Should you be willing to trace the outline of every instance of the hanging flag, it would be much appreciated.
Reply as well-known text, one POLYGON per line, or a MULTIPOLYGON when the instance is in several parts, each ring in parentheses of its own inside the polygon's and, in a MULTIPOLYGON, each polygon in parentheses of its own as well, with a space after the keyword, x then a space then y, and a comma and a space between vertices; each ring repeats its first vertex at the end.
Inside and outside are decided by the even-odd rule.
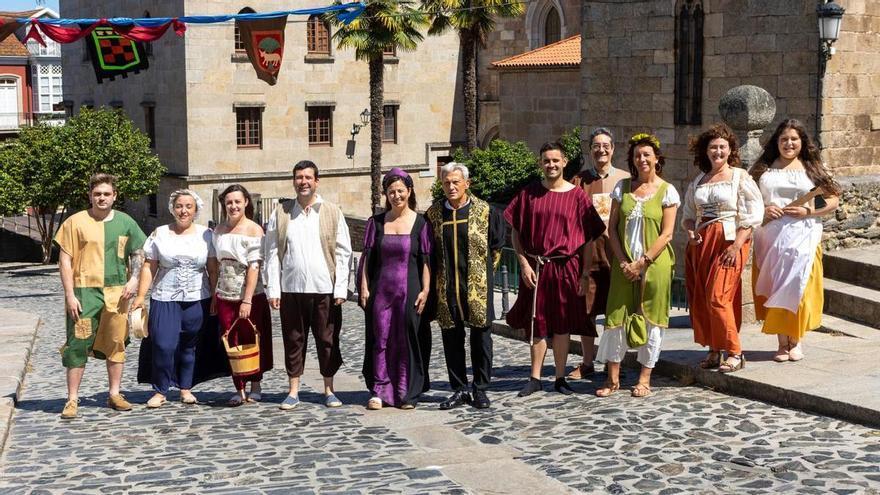
POLYGON ((17 22, 15 18, 10 17, 6 16, 0 16, 0 43, 6 38, 13 33, 23 25, 17 22))
POLYGON ((127 79, 128 73, 138 73, 142 70, 146 70, 149 66, 147 58, 143 44, 126 38, 114 32, 113 28, 108 26, 97 26, 85 40, 90 58, 99 84, 105 79, 114 80, 117 75, 127 79))
POLYGON ((282 61, 284 49, 285 31, 288 16, 284 16, 254 20, 237 20, 242 43, 244 44, 249 59, 256 71, 257 77, 271 85, 276 84, 282 61))

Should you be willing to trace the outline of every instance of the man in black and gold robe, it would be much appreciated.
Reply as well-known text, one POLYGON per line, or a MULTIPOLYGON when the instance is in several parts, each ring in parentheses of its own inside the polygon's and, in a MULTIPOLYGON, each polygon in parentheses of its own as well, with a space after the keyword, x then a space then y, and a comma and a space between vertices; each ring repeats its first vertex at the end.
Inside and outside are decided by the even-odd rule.
POLYGON ((432 225, 435 244, 433 264, 433 288, 436 298, 436 317, 441 329, 450 385, 454 394, 440 404, 440 409, 451 409, 470 402, 477 408, 489 408, 490 402, 485 392, 490 381, 493 355, 491 333, 491 324, 494 319, 493 276, 495 263, 500 257, 500 251, 505 242, 506 226, 502 216, 486 202, 468 193, 470 182, 467 166, 452 162, 441 168, 441 180, 445 198, 434 203, 425 214, 432 225), (470 344, 473 372, 473 399, 469 393, 465 357, 465 326, 471 329, 470 344))

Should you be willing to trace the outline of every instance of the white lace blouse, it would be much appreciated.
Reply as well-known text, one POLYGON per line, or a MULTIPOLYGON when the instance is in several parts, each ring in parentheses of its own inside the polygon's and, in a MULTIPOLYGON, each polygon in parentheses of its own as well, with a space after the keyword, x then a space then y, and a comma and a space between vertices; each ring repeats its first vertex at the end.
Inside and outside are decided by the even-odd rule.
POLYGON ((705 217, 720 219, 725 224, 725 233, 729 240, 733 240, 735 229, 757 227, 763 222, 764 204, 761 193, 756 183, 745 170, 733 167, 731 179, 723 181, 699 184, 706 174, 702 173, 689 184, 682 207, 683 211, 682 227, 687 219, 699 224, 701 219, 705 217))
MULTIPOLYGON (((654 195, 643 198, 633 195, 636 205, 627 217, 626 230, 626 240, 621 239, 622 242, 629 242, 628 246, 633 260, 638 260, 643 255, 647 248, 643 246, 643 204, 654 197, 654 195)), ((672 184, 667 184, 666 190, 662 203, 662 207, 678 206, 681 202, 680 195, 672 184)), ((623 194, 623 183, 630 179, 625 179, 618 182, 610 194, 611 199, 616 200, 619 204, 622 200, 623 194)), ((627 194, 633 194, 629 191, 626 191, 627 194)))
MULTIPOLYGON (((216 293, 218 298, 233 301, 242 300, 244 296, 245 280, 248 264, 255 262, 262 262, 263 256, 262 238, 233 233, 215 234, 213 238, 217 258, 220 265, 216 293)), ((258 276, 254 294, 261 294, 264 290, 261 278, 258 276)))
POLYGON ((166 224, 155 229, 147 239, 143 247, 146 259, 158 261, 158 270, 153 281, 151 298, 160 301, 180 301, 189 302, 210 298, 210 288, 206 268, 207 258, 215 256, 212 240, 212 231, 202 225, 196 225, 196 232, 178 236, 166 224))

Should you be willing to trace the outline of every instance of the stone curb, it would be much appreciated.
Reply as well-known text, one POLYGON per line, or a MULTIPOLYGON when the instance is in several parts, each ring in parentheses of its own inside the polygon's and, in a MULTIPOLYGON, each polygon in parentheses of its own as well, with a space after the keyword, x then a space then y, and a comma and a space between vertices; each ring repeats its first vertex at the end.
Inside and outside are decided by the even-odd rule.
MULTIPOLYGON (((686 384, 697 383, 721 393, 739 396, 787 408, 835 418, 875 428, 880 428, 880 415, 875 410, 799 391, 783 388, 730 374, 718 373, 668 359, 664 359, 662 354, 654 370, 661 375, 677 379, 686 384)), ((525 342, 529 339, 526 330, 512 328, 502 321, 494 321, 492 328, 496 335, 525 342)), ((623 365, 630 368, 640 368, 634 352, 628 352, 623 365)), ((580 342, 571 340, 569 353, 581 355, 580 342)), ((672 356, 676 351, 671 351, 672 356)))
POLYGON ((4 309, 0 311, 0 340, 6 345, 8 350, 0 352, 0 395, 0 454, 3 451, 12 421, 15 406, 20 400, 24 382, 39 327, 41 323, 39 316, 29 313, 4 309))

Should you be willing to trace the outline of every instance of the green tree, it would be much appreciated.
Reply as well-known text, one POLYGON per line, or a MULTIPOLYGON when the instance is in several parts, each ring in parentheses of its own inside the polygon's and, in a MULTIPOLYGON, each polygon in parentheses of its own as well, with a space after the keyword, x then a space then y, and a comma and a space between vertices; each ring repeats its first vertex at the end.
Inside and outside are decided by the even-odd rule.
MULTIPOLYGON (((327 13, 327 17, 338 29, 333 36, 340 49, 354 49, 356 59, 368 62, 369 77, 370 121, 370 136, 371 158, 370 166, 371 186, 371 212, 376 213, 381 199, 382 131, 384 100, 384 59, 386 51, 413 51, 424 38, 420 30, 428 27, 427 16, 413 6, 414 2, 405 0, 373 0, 368 3, 362 14, 348 24, 344 23, 337 13, 327 13)), ((337 0, 333 4, 343 3, 337 0)))
POLYGON ((580 127, 575 127, 570 131, 565 133, 559 138, 559 142, 562 146, 568 163, 564 171, 565 178, 569 180, 579 173, 583 167, 584 161, 581 146, 581 132, 580 127))
POLYGON ((422 0, 423 9, 431 15, 431 25, 428 34, 441 34, 451 28, 458 32, 459 38, 462 73, 464 110, 466 137, 465 150, 469 153, 477 147, 477 80, 476 57, 478 47, 484 47, 488 37, 495 29, 495 20, 499 18, 519 16, 523 14, 525 2, 505 0, 422 0))
POLYGON ((44 262, 50 262, 53 237, 66 211, 88 206, 88 181, 90 176, 98 171, 117 175, 118 203, 136 199, 157 190, 159 182, 166 170, 149 147, 149 138, 135 126, 121 111, 105 109, 91 110, 84 108, 77 116, 72 118, 64 126, 54 127, 41 125, 23 129, 22 134, 0 153, 2 168, 0 175, 0 189, 18 192, 8 201, 3 196, 3 210, 21 211, 21 205, 31 206, 41 238, 44 262))
MULTIPOLYGON (((537 157, 524 142, 511 143, 500 139, 495 139, 485 149, 475 148, 469 155, 461 148, 457 149, 453 155, 454 161, 465 164, 470 172, 471 190, 475 195, 490 202, 501 203, 509 202, 517 192, 530 182, 541 179, 541 172, 537 165, 537 157)), ((444 195, 439 180, 432 187, 433 199, 439 199, 444 195)))

